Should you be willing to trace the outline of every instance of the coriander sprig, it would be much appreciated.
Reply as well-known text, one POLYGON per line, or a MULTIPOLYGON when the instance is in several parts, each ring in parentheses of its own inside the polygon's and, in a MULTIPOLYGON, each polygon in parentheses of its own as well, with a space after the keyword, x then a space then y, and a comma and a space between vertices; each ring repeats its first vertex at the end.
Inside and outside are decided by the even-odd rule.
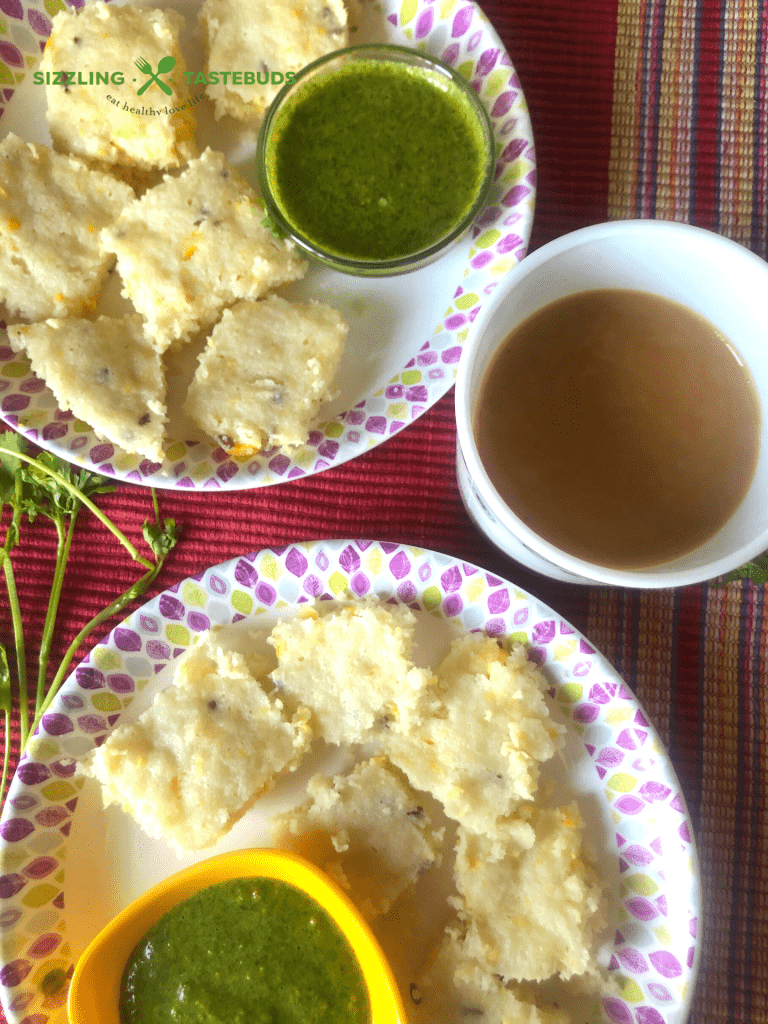
MULTIPOLYGON (((8 435, 2 435, 0 447, 0 460, 5 454, 14 457, 33 468, 26 475, 26 482, 34 484, 40 474, 49 477, 54 484, 68 492, 78 501, 87 507, 115 536, 126 549, 133 559, 146 568, 151 568, 152 563, 139 554, 136 548, 115 524, 79 489, 78 485, 55 468, 46 464, 45 457, 48 453, 43 453, 35 459, 22 453, 12 451, 5 447, 4 438, 8 435)), ((47 456, 60 465, 68 466, 55 456, 47 456)), ((59 494, 55 488, 51 487, 43 490, 59 494)), ((98 478, 108 485, 107 478, 98 478)), ((35 512, 44 510, 35 506, 35 512)), ((105 490, 114 489, 106 485, 105 490)), ((87 474, 93 477, 97 474, 87 474)), ((21 479, 25 479, 24 473, 21 479)))
POLYGON ((768 582, 768 551, 737 569, 725 575, 722 579, 724 583, 745 579, 749 579, 756 584, 763 584, 768 582))
MULTIPOLYGON (((25 493, 22 471, 22 463, 19 457, 24 442, 20 435, 10 432, 0 436, 3 443, 5 455, 0 457, 0 513, 4 504, 9 504, 12 510, 0 556, 5 578, 13 629, 20 704, 20 726, 22 737, 26 737, 28 726, 28 705, 26 659, 23 637, 23 624, 10 554, 19 541, 22 514, 29 513, 31 522, 35 516, 35 506, 25 493)), ((7 769, 9 730, 7 725, 6 732, 3 783, 7 769)), ((3 658, 7 666, 7 655, 3 647, 3 658)))
MULTIPOLYGON (((82 643, 94 630, 145 593, 160 571, 167 556, 177 543, 179 532, 173 519, 161 520, 156 492, 152 489, 154 520, 144 521, 143 535, 153 557, 145 558, 126 536, 92 500, 92 496, 114 491, 115 487, 107 478, 87 470, 77 470, 55 455, 45 452, 31 457, 22 436, 11 431, 0 435, 0 513, 6 503, 12 509, 0 554, 5 578, 13 630, 19 701, 19 720, 21 753, 53 701, 82 643), (141 577, 87 623, 72 641, 47 688, 46 681, 59 604, 78 513, 83 506, 96 516, 145 570, 141 577), (40 514, 52 520, 57 530, 57 553, 49 600, 37 658, 37 680, 33 721, 29 722, 27 662, 22 619, 10 553, 21 541, 21 519, 25 516, 31 524, 40 514)), ((5 742, 1 795, 7 778, 13 699, 12 679, 7 653, 0 643, 0 709, 5 717, 5 742)))
POLYGON ((44 715, 48 710, 62 683, 66 678, 73 659, 82 642, 97 628, 114 615, 120 612, 135 599, 143 595, 160 572, 167 554, 175 545, 178 539, 178 529, 173 519, 165 519, 162 524, 145 522, 144 527, 144 537, 150 530, 157 539, 157 547, 152 546, 156 556, 156 562, 141 578, 125 590, 120 596, 90 620, 76 636, 67 650, 51 683, 44 699, 36 709, 36 713, 30 729, 30 734, 34 733, 44 715))

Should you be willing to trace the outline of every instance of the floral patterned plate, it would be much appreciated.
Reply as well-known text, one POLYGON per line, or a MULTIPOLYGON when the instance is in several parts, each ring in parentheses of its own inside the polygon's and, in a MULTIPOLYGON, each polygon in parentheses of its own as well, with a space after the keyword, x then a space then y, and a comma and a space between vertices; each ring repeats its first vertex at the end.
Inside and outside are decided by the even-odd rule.
MULTIPOLYGON (((250 458, 232 458, 203 435, 181 412, 181 402, 195 362, 194 352, 170 369, 168 401, 169 413, 167 459, 159 466, 98 439, 86 423, 59 411, 51 393, 10 348, 0 328, 0 416, 37 443, 78 464, 124 480, 173 489, 238 489, 271 485, 322 471, 358 456, 403 429, 444 395, 454 382, 460 351, 469 326, 499 278, 524 256, 531 229, 535 191, 535 161, 531 128, 523 92, 509 57, 481 9, 466 0, 359 0, 361 14, 354 42, 383 41, 420 48, 459 69, 470 80, 488 108, 496 134, 498 158, 496 179, 486 206, 465 240, 431 265, 413 273, 389 279, 361 279, 313 267, 302 282, 285 291, 286 296, 319 298, 339 308, 351 324, 346 350, 338 376, 339 394, 321 410, 322 418, 304 445, 292 450, 272 449, 250 458)), ((43 87, 34 85, 31 74, 51 26, 50 16, 64 6, 62 0, 0 0, 0 137, 11 131, 30 141, 50 142, 45 121, 43 87)), ((204 103, 197 104, 198 143, 220 149, 251 179, 256 135, 251 129, 240 130, 230 118, 216 123, 204 103)), ((188 37, 182 39, 189 69, 203 68, 203 56, 191 29, 200 0, 176 0, 177 8, 187 15, 188 37)), ((106 313, 125 307, 116 282, 106 293, 101 306, 106 313)))
MULTIPOLYGON (((417 612, 419 659, 434 665, 453 636, 471 629, 522 640, 549 678, 552 713, 568 725, 565 753, 545 766, 561 801, 577 798, 610 896, 610 929, 600 956, 619 981, 618 991, 602 1000, 602 1020, 616 1024, 683 1024, 688 1013, 699 956, 700 881, 690 822, 678 781, 657 735, 632 693, 593 645, 551 609, 517 587, 477 567, 428 550, 374 541, 319 541, 253 552, 182 581, 135 612, 92 651, 66 682, 15 776, 0 829, 0 996, 10 1024, 64 1022, 67 985, 74 961, 97 931, 128 902, 196 856, 179 861, 163 844, 147 839, 117 807, 103 811, 97 785, 74 776, 75 763, 119 721, 136 717, 172 676, 173 663, 199 631, 223 625, 236 642, 290 614, 303 602, 352 594, 407 604, 417 612)), ((299 801, 316 762, 304 766, 245 815, 215 850, 234 849, 268 843, 267 817, 299 801)), ((319 770, 335 771, 326 754, 319 770)))

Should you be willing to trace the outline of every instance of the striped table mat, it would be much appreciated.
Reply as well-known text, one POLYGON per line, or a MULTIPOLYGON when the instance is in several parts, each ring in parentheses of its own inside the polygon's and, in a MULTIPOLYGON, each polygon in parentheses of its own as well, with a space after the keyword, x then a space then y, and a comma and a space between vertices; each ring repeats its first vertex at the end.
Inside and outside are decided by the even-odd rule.
MULTIPOLYGON (((542 579, 503 558, 475 532, 461 505, 454 474, 455 432, 450 394, 406 430, 363 457, 319 475, 261 491, 203 496, 172 492, 161 494, 162 513, 179 521, 184 536, 151 593, 155 593, 202 569, 255 548, 323 537, 372 537, 434 548, 489 568, 546 601, 598 645, 638 694, 671 753, 690 807, 700 851, 705 897, 702 964, 691 1016, 692 1024, 768 1023, 768 799, 763 783, 768 747, 766 587, 748 582, 651 592, 575 587, 542 579)), ((610 218, 653 217, 688 221, 724 233, 767 257, 768 100, 766 93, 767 0, 483 0, 482 6, 510 52, 527 98, 535 133, 539 178, 533 248, 567 231, 610 218)), ((64 621, 52 655, 59 658, 82 624, 137 575, 96 529, 72 550, 70 581, 63 599, 64 621)), ((55 549, 53 530, 38 524, 14 562, 30 644, 39 639, 55 549)), ((111 516, 135 538, 148 511, 148 493, 127 485, 103 500, 111 516)), ((0 596, 0 641, 10 640, 6 608, 0 596)), ((10 17, 13 0, 0 0, 0 10, 10 17)), ((20 1007, 16 1020, 36 1024, 20 1007)), ((444 7, 463 0, 432 0, 444 7)), ((659 1024, 640 1018, 631 1024, 659 1024)))
MULTIPOLYGON (((766 92, 768 5, 764 0, 621 0, 611 3, 551 3, 534 16, 523 3, 485 7, 501 28, 528 98, 537 144, 539 191, 533 246, 593 221, 639 217, 685 221, 722 233, 768 259, 768 99, 766 92)), ((703 954, 691 1022, 768 1022, 768 799, 765 786, 768 763, 768 617, 765 586, 744 582, 640 594, 608 588, 590 590, 584 629, 636 690, 668 746, 687 796, 698 839, 704 890, 703 954)), ((561 610, 569 606, 566 593, 551 597, 561 610)))
POLYGON ((747 0, 712 3, 708 0, 674 0, 657 5, 619 0, 617 22, 608 213, 611 218, 650 217, 691 222, 726 235, 766 257, 768 240, 768 122, 766 118, 766 48, 768 44, 768 5, 747 0))
POLYGON ((698 844, 704 894, 702 960, 690 1022, 768 1022, 768 966, 766 962, 766 931, 768 927, 768 841, 765 787, 768 715, 766 688, 768 668, 768 616, 765 605, 765 587, 734 583, 724 586, 691 587, 676 591, 633 593, 609 589, 591 590, 585 631, 635 690, 669 750, 687 799, 698 844))
MULTIPOLYGON (((632 681, 669 743, 688 798, 698 837, 705 898, 702 966, 692 1020, 763 1022, 768 1020, 768 834, 765 824, 768 802, 765 791, 768 662, 765 588, 747 584, 698 588, 660 595, 638 595, 628 601, 616 594, 594 594, 590 609, 590 634, 599 644, 603 632, 611 659, 632 681)), ((629 0, 618 0, 608 204, 608 217, 652 217, 691 222, 723 234, 768 257, 768 107, 766 97, 766 52, 768 44, 768 5, 747 0, 675 0, 657 5, 629 0)))

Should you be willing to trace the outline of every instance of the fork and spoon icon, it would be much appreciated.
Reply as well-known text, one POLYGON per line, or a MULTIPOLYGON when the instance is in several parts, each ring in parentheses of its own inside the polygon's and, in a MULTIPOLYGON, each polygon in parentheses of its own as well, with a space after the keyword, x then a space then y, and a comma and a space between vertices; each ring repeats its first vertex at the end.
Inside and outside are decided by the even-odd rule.
POLYGON ((165 74, 173 70, 177 61, 173 56, 169 55, 162 58, 159 62, 157 68, 157 72, 153 71, 152 65, 147 60, 142 57, 137 58, 134 63, 138 70, 149 77, 148 81, 143 84, 137 91, 137 95, 142 95, 154 81, 160 88, 164 92, 169 96, 173 94, 172 88, 158 77, 161 74, 165 74))

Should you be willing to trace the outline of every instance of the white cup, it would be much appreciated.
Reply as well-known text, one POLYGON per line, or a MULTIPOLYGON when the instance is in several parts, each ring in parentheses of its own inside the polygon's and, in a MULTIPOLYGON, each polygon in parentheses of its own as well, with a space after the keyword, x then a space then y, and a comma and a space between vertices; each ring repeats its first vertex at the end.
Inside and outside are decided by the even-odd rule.
MULTIPOLYGON (((768 549, 768 344, 768 264, 741 245, 707 230, 673 222, 646 220, 614 221, 581 229, 550 242, 528 256, 501 281, 473 323, 463 351, 456 382, 457 474, 462 499, 475 524, 502 552, 544 575, 567 581, 645 588, 676 587, 695 583, 728 573, 768 549), (479 456, 474 433, 481 382, 492 359, 510 332, 531 314, 558 299, 582 290, 621 288, 650 292, 681 304, 703 316, 720 331, 738 352, 751 373, 761 406, 760 450, 753 480, 740 506, 716 534, 699 546, 674 560, 636 570, 613 569, 581 559, 544 540, 512 511, 493 486, 479 456)), ((510 387, 510 402, 514 401, 514 389, 510 387)))

